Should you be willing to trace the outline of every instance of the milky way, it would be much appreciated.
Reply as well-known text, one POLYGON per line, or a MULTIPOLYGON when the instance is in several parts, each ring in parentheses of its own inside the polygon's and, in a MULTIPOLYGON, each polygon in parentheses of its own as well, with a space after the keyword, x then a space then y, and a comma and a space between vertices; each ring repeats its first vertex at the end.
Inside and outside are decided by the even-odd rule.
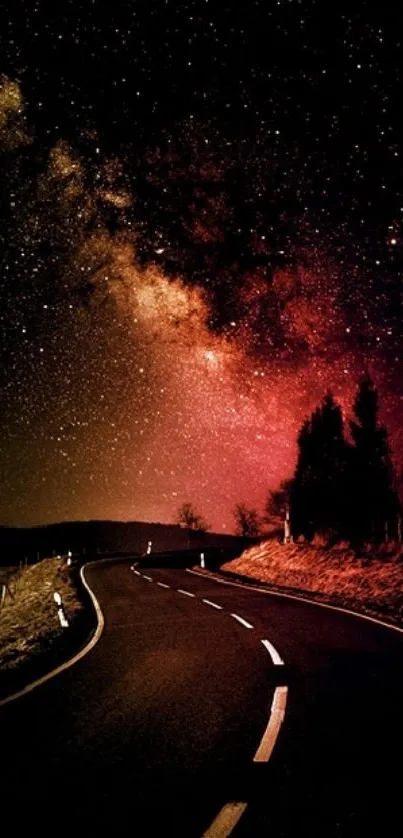
MULTIPOLYGON (((25 524, 71 519, 105 518, 171 521, 180 503, 190 499, 215 529, 233 529, 232 508, 241 501, 262 510, 267 491, 293 472, 298 428, 329 387, 348 418, 358 379, 369 368, 380 390, 383 418, 390 430, 396 465, 401 467, 401 227, 403 200, 399 135, 395 123, 388 62, 382 39, 393 36, 375 23, 340 16, 338 33, 319 49, 312 23, 302 77, 290 66, 286 75, 257 52, 240 86, 234 54, 208 73, 207 110, 205 80, 194 68, 194 80, 181 77, 202 60, 199 46, 181 52, 167 71, 173 89, 167 93, 163 62, 143 75, 155 45, 143 21, 133 26, 132 38, 145 35, 137 58, 127 57, 127 37, 99 24, 92 50, 103 49, 117 61, 99 75, 108 113, 100 118, 97 83, 88 86, 89 50, 79 84, 68 61, 42 58, 20 32, 8 40, 0 91, 1 237, 1 469, 0 523, 25 524), (338 66, 340 87, 330 87, 320 115, 307 88, 301 100, 304 77, 317 92, 338 66), (362 138, 360 120, 373 114, 372 138, 362 138), (363 183, 374 148, 380 165, 363 183), (61 78, 57 96, 49 74, 57 66, 61 78), (361 70, 371 77, 363 100, 361 70), (178 85, 188 98, 179 113, 178 85), (110 87, 114 79, 120 114, 110 87), (230 64, 235 88, 228 83, 230 64)), ((220 16, 208 15, 199 3, 188 3, 186 20, 195 41, 201 28, 214 31, 215 54, 225 54, 243 36, 252 57, 254 42, 247 23, 236 19, 226 35, 220 16)), ((71 38, 65 21, 46 18, 39 3, 40 24, 30 17, 27 26, 40 43, 54 46, 71 38)), ((301 28, 289 36, 301 53, 313 5, 293 3, 288 26, 301 28)), ((175 22, 181 12, 172 6, 168 28, 153 22, 168 51, 190 40, 175 22)), ((281 9, 266 18, 262 3, 254 11, 287 37, 281 9)), ((87 17, 74 35, 76 47, 92 37, 87 17)))

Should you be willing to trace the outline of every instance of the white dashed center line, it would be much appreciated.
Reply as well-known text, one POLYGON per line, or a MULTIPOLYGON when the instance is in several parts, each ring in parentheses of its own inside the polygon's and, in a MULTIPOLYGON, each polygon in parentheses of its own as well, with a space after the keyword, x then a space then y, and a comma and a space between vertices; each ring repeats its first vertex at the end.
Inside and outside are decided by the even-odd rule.
POLYGON ((262 643, 268 651, 272 659, 274 665, 284 665, 284 662, 275 648, 268 640, 262 639, 262 643))
MULTIPOLYGON (((259 746, 253 759, 254 762, 267 762, 270 758, 283 722, 286 708, 288 688, 282 686, 275 689, 268 723, 259 746)), ((210 826, 201 838, 229 838, 247 808, 247 802, 231 801, 224 805, 210 826)), ((268 652, 275 666, 284 665, 284 662, 274 646, 266 639, 262 639, 261 642, 268 652)), ((236 613, 231 613, 232 618, 248 629, 254 629, 253 625, 236 613)), ((223 606, 203 597, 202 602, 211 607, 218 610, 225 610, 223 606)), ((178 593, 192 598, 196 598, 195 594, 184 589, 175 589, 178 593)), ((147 576, 132 568, 133 572, 150 582, 154 581, 151 577, 147 576)), ((169 584, 157 580, 157 585, 166 589, 172 588, 169 584)), ((194 571, 187 569, 189 573, 194 571)))
POLYGON ((249 623, 248 622, 238 615, 234 613, 232 613, 231 616, 235 619, 241 624, 245 627, 249 629, 253 629, 253 625, 249 623))
POLYGON ((216 609, 221 610, 222 610, 223 607, 214 602, 211 601, 207 599, 202 599, 202 602, 216 609))
POLYGON ((231 802, 224 805, 224 806, 208 829, 203 834, 202 838, 227 838, 233 830, 247 807, 247 803, 241 802, 231 802))
POLYGON ((254 758, 254 762, 265 762, 269 760, 279 733, 281 725, 284 719, 287 699, 288 687, 276 687, 274 694, 269 722, 254 758))

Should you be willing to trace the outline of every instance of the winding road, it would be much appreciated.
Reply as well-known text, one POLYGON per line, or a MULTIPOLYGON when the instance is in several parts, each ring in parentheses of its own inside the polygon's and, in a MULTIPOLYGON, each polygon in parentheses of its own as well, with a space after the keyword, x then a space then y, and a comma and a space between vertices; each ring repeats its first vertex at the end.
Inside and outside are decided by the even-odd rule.
POLYGON ((85 575, 102 609, 106 625, 96 646, 78 662, 23 697, 0 708, 3 820, 10 815, 14 834, 37 827, 40 835, 83 834, 206 838, 277 836, 379 836, 403 833, 401 806, 401 762, 403 758, 403 633, 358 617, 293 599, 225 584, 180 568, 133 568, 128 560, 87 566, 85 575))

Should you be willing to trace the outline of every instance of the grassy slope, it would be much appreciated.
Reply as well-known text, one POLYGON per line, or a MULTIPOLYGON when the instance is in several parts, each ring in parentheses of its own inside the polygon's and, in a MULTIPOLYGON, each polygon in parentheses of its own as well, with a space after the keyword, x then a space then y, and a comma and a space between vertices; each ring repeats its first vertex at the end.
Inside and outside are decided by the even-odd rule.
POLYGON ((291 588, 317 595, 330 601, 335 600, 340 604, 361 608, 362 610, 394 617, 396 621, 403 622, 403 550, 391 550, 370 558, 356 558, 353 552, 346 547, 341 546, 330 549, 323 547, 307 546, 296 544, 283 545, 276 540, 269 540, 247 550, 238 558, 223 565, 221 569, 277 586, 291 588))
POLYGON ((11 672, 57 645, 66 629, 61 628, 53 595, 56 590, 60 593, 66 615, 71 624, 82 611, 83 607, 65 561, 54 558, 44 560, 19 572, 18 576, 11 580, 10 588, 15 597, 7 595, 0 616, 0 650, 1 670, 11 672))

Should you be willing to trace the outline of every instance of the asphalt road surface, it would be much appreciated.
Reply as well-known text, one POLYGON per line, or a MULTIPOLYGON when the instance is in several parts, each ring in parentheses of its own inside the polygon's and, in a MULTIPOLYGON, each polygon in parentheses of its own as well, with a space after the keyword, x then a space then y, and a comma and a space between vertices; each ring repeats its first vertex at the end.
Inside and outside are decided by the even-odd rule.
POLYGON ((9 821, 15 836, 38 827, 40 835, 79 834, 194 837, 229 834, 218 829, 220 815, 233 811, 227 804, 236 802, 242 815, 230 833, 235 838, 267 836, 380 836, 403 834, 401 764, 403 757, 403 634, 355 617, 302 602, 219 583, 179 569, 141 569, 142 576, 132 571, 127 561, 88 567, 85 573, 105 616, 105 629, 97 645, 78 663, 17 701, 0 708, 2 824, 9 821), (270 712, 275 694, 287 699, 284 719, 268 761, 264 733, 277 715, 270 712))

